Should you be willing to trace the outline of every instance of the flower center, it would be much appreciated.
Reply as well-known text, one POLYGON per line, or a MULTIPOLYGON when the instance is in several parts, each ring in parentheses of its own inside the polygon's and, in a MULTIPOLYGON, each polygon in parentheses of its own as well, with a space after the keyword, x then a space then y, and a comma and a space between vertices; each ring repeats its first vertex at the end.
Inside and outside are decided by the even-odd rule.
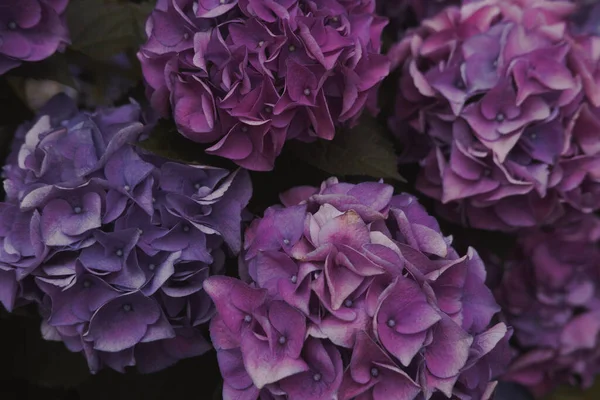
POLYGON ((289 245, 290 243, 291 242, 287 239, 284 239, 283 242, 285 245, 289 245))
POLYGON ((154 264, 149 264, 148 267, 149 270, 152 271, 156 268, 156 265, 154 264))
POLYGON ((200 183, 196 183, 195 185, 194 183, 194 187, 197 191, 198 190, 201 188, 201 184, 200 183))
POLYGON ((352 307, 353 303, 354 302, 350 299, 346 299, 344 303, 345 306, 349 308, 352 307))
POLYGON ((127 303, 123 305, 122 308, 125 312, 129 312, 132 311, 132 305, 128 303, 127 303))
POLYGON ((270 112, 271 114, 273 110, 272 107, 268 106, 267 105, 264 109, 265 112, 270 114, 270 112))
POLYGON ((86 279, 87 280, 84 280, 82 284, 84 288, 90 288, 92 285, 91 281, 90 281, 86 279))
POLYGON ((371 368, 370 372, 371 376, 376 377, 378 377, 380 372, 379 373, 379 369, 375 367, 371 368))
POLYGON ((295 284, 295 282, 296 284, 298 279, 297 275, 293 275, 291 278, 291 282, 295 284))
POLYGON ((261 41, 258 42, 258 47, 263 47, 265 43, 262 39, 261 41))
POLYGON ((287 341, 286 337, 284 336, 280 336, 278 340, 279 344, 284 345, 287 341))
POLYGON ((190 36, 188 32, 185 32, 183 35, 184 40, 188 40, 190 36))
POLYGON ((309 96, 311 94, 311 90, 309 88, 305 88, 303 92, 305 96, 309 96))
POLYGON ((396 321, 394 319, 390 319, 387 321, 387 325, 390 327, 394 327, 396 325, 396 321))
POLYGON ((16 22, 12 21, 10 21, 9 23, 8 21, 7 27, 11 30, 16 30, 17 26, 16 22))
POLYGON ((126 191, 130 191, 131 189, 132 188, 128 185, 126 185, 122 188, 126 191))
POLYGON ((244 125, 244 126, 241 127, 242 132, 244 132, 244 133, 248 132, 248 127, 244 125))
POLYGON ((496 115, 496 121, 499 122, 503 122, 505 119, 505 115, 501 112, 496 115))
POLYGON ((317 382, 318 382, 322 379, 322 375, 319 373, 315 373, 313 376, 313 380, 317 382))
POLYGON ((250 315, 245 315, 244 317, 244 321, 247 323, 251 322, 252 318, 250 315))
POLYGON ((122 257, 124 253, 123 250, 124 249, 117 249, 115 252, 115 253, 118 257, 122 257))
POLYGON ((289 45, 288 49, 290 52, 294 52, 296 49, 295 45, 289 45))
POLYGON ((74 213, 76 214, 80 214, 82 211, 82 207, 78 206, 75 206, 73 209, 74 213))
POLYGON ((182 229, 183 229, 184 232, 189 232, 190 230, 190 226, 188 225, 184 225, 182 229))
POLYGON ((530 139, 535 140, 537 138, 537 134, 536 133, 532 133, 529 135, 530 139))

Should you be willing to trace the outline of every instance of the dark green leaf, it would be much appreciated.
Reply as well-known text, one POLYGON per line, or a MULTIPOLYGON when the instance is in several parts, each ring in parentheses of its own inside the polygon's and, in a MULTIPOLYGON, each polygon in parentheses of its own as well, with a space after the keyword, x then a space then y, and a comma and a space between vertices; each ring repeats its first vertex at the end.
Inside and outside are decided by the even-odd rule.
POLYGON ((368 117, 363 117, 358 125, 354 128, 338 132, 332 141, 320 140, 316 142, 307 144, 298 142, 286 144, 297 157, 318 168, 328 173, 339 177, 356 176, 364 176, 388 179, 398 182, 405 181, 398 172, 397 159, 393 142, 384 128, 375 119, 368 117))
POLYGON ((600 399, 600 380, 595 385, 590 388, 586 390, 579 389, 571 386, 564 386, 554 391, 549 395, 545 397, 545 400, 596 400, 600 399))
POLYGON ((177 161, 194 164, 203 164, 232 169, 238 168, 233 163, 226 159, 206 154, 205 150, 205 146, 191 141, 182 136, 178 131, 174 123, 170 120, 161 119, 152 130, 149 138, 139 143, 138 146, 152 153, 162 157, 177 161))
POLYGON ((42 61, 29 63, 24 63, 18 68, 9 72, 9 77, 27 78, 41 80, 49 80, 74 88, 78 87, 76 83, 69 71, 69 67, 66 56, 61 53, 57 53, 52 56, 42 61))
POLYGON ((152 3, 119 3, 107 0, 78 0, 70 2, 67 12, 67 18, 72 40, 72 48, 98 60, 108 60, 113 56, 127 50, 136 49, 146 40, 145 29, 145 23, 154 6, 152 3))

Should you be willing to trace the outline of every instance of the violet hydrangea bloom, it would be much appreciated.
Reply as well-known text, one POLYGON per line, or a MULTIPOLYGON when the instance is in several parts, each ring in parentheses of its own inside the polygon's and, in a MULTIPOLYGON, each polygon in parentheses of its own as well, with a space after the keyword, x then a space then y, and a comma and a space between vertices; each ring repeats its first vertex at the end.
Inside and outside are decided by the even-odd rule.
POLYGON ((507 320, 514 328, 515 347, 518 353, 505 378, 528 386, 540 396, 560 384, 567 383, 589 387, 600 372, 600 299, 598 266, 600 262, 600 250, 597 245, 600 238, 600 219, 590 216, 563 221, 552 230, 527 232, 522 234, 518 251, 505 266, 504 280, 497 293, 497 299, 503 307, 503 313, 507 320))
POLYGON ((69 0, 3 0, 0 6, 0 75, 18 66, 24 61, 40 61, 47 58, 66 45, 69 41, 67 28, 63 16, 69 0))
POLYGON ((382 183, 347 184, 331 178, 319 188, 298 187, 282 195, 283 206, 268 207, 262 219, 255 220, 246 231, 244 251, 240 257, 240 273, 246 281, 225 277, 210 277, 203 286, 215 303, 217 314, 211 322, 211 334, 224 380, 223 399, 366 399, 438 399, 448 397, 473 400, 490 399, 495 387, 494 378, 503 372, 509 357, 507 344, 511 330, 503 323, 490 323, 499 308, 484 281, 486 273, 482 261, 472 248, 461 258, 451 246, 451 238, 443 236, 437 223, 412 196, 405 194, 394 196, 392 187, 382 183))
POLYGON ((154 107, 164 116, 172 114, 180 132, 189 139, 211 145, 206 152, 228 158, 247 169, 270 171, 286 140, 295 139, 310 141, 317 138, 332 139, 339 124, 353 125, 365 107, 374 105, 377 84, 389 73, 389 61, 380 53, 380 35, 387 21, 374 15, 375 0, 323 0, 313 1, 295 0, 275 1, 159 0, 147 23, 148 40, 138 54, 147 84, 149 97, 154 107))
POLYGON ((226 245, 235 253, 241 248, 241 214, 250 197, 251 187, 248 173, 242 170, 234 172, 208 166, 186 165, 145 153, 133 144, 146 132, 140 120, 140 106, 133 104, 93 112, 80 112, 68 97, 59 94, 43 108, 37 118, 19 129, 4 171, 7 198, 0 206, 0 301, 8 309, 25 302, 36 302, 43 317, 42 332, 46 339, 63 341, 70 350, 84 353, 92 373, 106 366, 119 371, 135 364, 142 373, 159 370, 183 358, 200 355, 211 347, 202 334, 202 325, 213 316, 214 308, 202 285, 207 276, 224 272, 226 245))
POLYGON ((531 0, 483 0, 467 2, 460 7, 450 7, 424 22, 391 50, 391 56, 402 69, 395 119, 391 123, 405 147, 404 161, 420 161, 422 168, 417 184, 417 189, 443 203, 442 213, 452 219, 483 229, 511 230, 554 221, 569 207, 588 213, 600 207, 600 137, 596 134, 600 121, 600 75, 598 68, 600 37, 587 34, 580 35, 569 29, 569 19, 577 6, 569 1, 531 0))

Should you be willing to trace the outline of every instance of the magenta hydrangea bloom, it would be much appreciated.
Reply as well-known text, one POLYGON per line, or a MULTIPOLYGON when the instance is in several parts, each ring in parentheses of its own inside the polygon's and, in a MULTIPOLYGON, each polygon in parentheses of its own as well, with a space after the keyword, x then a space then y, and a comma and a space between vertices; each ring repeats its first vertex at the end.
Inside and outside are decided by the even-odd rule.
POLYGON ((482 0, 467 2, 460 7, 450 7, 424 22, 391 50, 390 56, 402 69, 395 119, 390 123, 405 147, 404 161, 420 161, 422 168, 417 183, 418 190, 442 202, 441 213, 457 221, 482 229, 510 230, 538 225, 555 220, 569 207, 588 213, 600 208, 600 137, 597 133, 600 120, 600 73, 598 68, 600 36, 578 35, 567 27, 576 4, 565 1, 535 0, 482 0))
POLYGON ((284 205, 268 208, 262 219, 255 220, 246 231, 244 249, 240 259, 240 273, 246 282, 228 277, 210 277, 203 286, 215 302, 217 313, 211 323, 211 334, 224 380, 223 399, 314 399, 364 400, 455 398, 475 400, 490 399, 495 387, 494 378, 502 373, 508 361, 508 342, 511 332, 504 323, 490 324, 499 308, 491 292, 484 284, 486 270, 476 251, 471 249, 461 258, 451 246, 451 238, 443 236, 435 219, 427 213, 414 197, 406 194, 394 196, 392 187, 382 183, 347 184, 331 178, 319 188, 298 187, 280 196, 284 205))
POLYGON ((567 383, 589 387, 600 372, 600 303, 598 266, 600 262, 600 250, 597 245, 600 238, 600 221, 597 217, 579 215, 574 218, 569 217, 551 230, 522 233, 518 252, 505 266, 504 280, 497 293, 497 299, 503 307, 503 313, 507 320, 514 328, 515 347, 518 353, 505 378, 529 386, 536 394, 541 396, 560 384, 567 383))
POLYGON ((149 97, 154 107, 165 117, 172 114, 180 132, 189 139, 211 145, 206 152, 231 159, 239 165, 252 170, 271 170, 287 139, 310 141, 320 138, 331 140, 340 124, 353 125, 366 105, 374 107, 377 85, 389 73, 389 61, 380 52, 380 37, 387 20, 374 15, 375 0, 285 0, 281 1, 235 0, 228 1, 206 0, 159 0, 147 24, 148 40, 138 54, 147 84, 149 97))
POLYGON ((3 0, 0 6, 0 75, 20 65, 24 61, 40 61, 47 58, 66 45, 69 41, 68 30, 63 15, 69 0, 3 0))
POLYGON ((208 166, 186 165, 147 154, 133 144, 145 133, 137 103, 91 113, 80 112, 68 97, 59 94, 43 108, 37 118, 19 129, 4 171, 7 200, 0 204, 0 301, 9 310, 26 302, 37 303, 43 318, 42 333, 47 340, 62 340, 70 350, 84 353, 92 373, 106 366, 119 371, 135 364, 142 373, 159 370, 183 358, 200 355, 211 347, 200 329, 213 315, 214 307, 201 285, 208 276, 224 272, 226 246, 236 253, 241 247, 241 214, 252 193, 248 172, 241 170, 234 172, 208 166))

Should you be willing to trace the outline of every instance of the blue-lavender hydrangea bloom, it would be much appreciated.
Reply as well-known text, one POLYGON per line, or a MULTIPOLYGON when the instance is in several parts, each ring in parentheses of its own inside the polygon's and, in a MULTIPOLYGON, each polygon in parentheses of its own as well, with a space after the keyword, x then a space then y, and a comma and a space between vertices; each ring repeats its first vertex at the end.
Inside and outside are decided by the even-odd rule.
POLYGON ((147 154, 134 144, 146 130, 140 119, 140 107, 136 104, 81 113, 67 96, 58 95, 43 108, 35 120, 22 126, 18 131, 4 172, 6 199, 0 206, 0 301, 9 309, 28 301, 37 303, 43 316, 42 331, 46 339, 63 341, 70 350, 83 352, 93 373, 105 365, 119 371, 134 364, 143 372, 159 370, 183 358, 201 354, 211 347, 199 328, 213 315, 213 304, 201 286, 208 276, 223 273, 226 247, 237 253, 241 245, 241 213, 252 195, 248 172, 241 170, 233 172, 208 166, 186 165, 147 154))

